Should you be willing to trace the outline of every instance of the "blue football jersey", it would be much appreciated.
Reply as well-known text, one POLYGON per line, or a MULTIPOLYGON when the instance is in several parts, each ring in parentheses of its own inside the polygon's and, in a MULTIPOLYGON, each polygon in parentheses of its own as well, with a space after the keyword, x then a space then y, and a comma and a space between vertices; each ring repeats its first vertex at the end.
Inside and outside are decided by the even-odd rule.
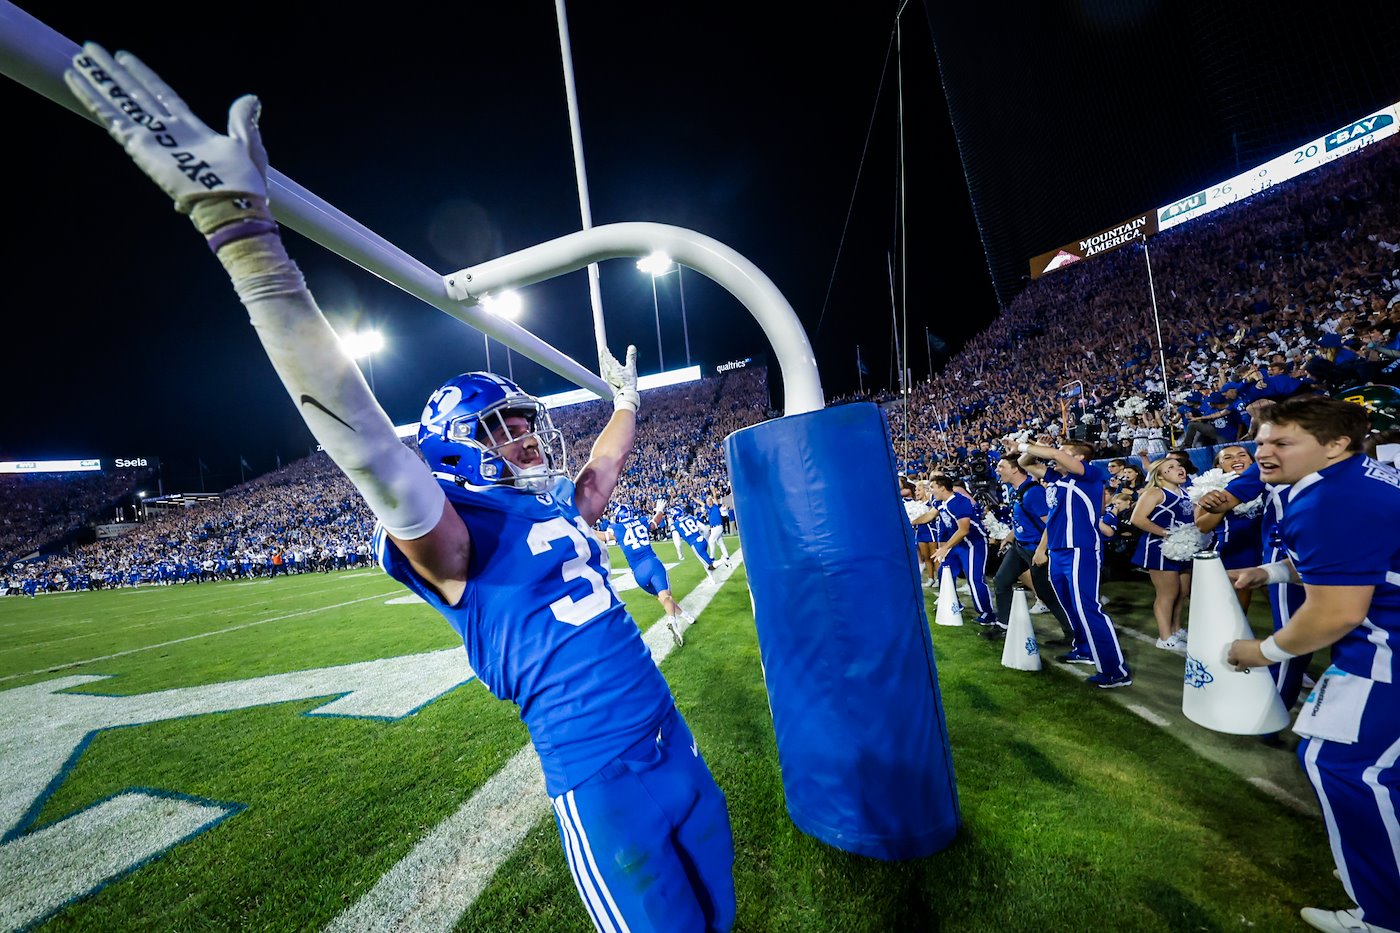
POLYGON ((462 637, 470 665, 494 696, 517 704, 541 761, 549 794, 556 797, 588 778, 658 725, 674 704, 667 684, 656 667, 636 625, 612 588, 605 550, 575 508, 573 484, 562 478, 545 494, 505 486, 461 487, 448 480, 439 480, 447 498, 470 530, 471 554, 466 589, 459 603, 448 606, 418 575, 381 527, 375 533, 376 550, 385 571, 436 608, 462 637))
POLYGON ((1359 453, 1309 475, 1292 486, 1280 526, 1282 540, 1303 584, 1315 586, 1371 586, 1375 588, 1366 617, 1331 647, 1331 663, 1342 671, 1384 683, 1395 683, 1394 646, 1400 639, 1400 473, 1359 453))
POLYGON ((638 513, 630 512, 625 520, 614 520, 611 526, 616 542, 629 566, 635 567, 638 562, 649 558, 654 559, 656 555, 652 545, 647 523, 638 513))
POLYGON ((707 531, 694 516, 686 512, 680 506, 673 506, 670 511, 670 515, 673 527, 678 531, 685 540, 691 543, 706 539, 707 531))

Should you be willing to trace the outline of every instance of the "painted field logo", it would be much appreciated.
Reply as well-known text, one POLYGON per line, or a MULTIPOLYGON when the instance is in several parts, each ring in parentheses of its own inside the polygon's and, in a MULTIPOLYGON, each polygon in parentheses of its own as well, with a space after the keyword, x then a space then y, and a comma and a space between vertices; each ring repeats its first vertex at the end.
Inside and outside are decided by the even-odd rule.
POLYGON ((245 808, 242 803, 205 800, 171 788, 130 787, 54 822, 35 828, 41 811, 97 735, 107 730, 326 696, 335 698, 305 714, 310 717, 352 717, 394 721, 410 715, 474 677, 461 647, 436 652, 127 696, 61 692, 96 685, 107 677, 76 674, 0 692, 0 860, 0 929, 25 929, 168 850, 207 831, 245 808))

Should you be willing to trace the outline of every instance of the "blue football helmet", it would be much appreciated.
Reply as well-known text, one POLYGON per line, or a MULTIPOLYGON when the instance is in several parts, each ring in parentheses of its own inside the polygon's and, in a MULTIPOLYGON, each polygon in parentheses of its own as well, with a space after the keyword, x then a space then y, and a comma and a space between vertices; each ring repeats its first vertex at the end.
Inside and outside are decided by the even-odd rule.
POLYGON ((428 400, 421 417, 416 440, 433 473, 461 484, 479 485, 506 484, 533 491, 543 491, 556 477, 567 476, 567 451, 561 432, 554 427, 545 405, 509 380, 487 372, 470 372, 457 376, 437 389, 428 400), (509 462, 500 452, 512 443, 529 445, 532 438, 543 462, 523 468, 509 462), (527 429, 507 424, 506 418, 524 417, 527 429))

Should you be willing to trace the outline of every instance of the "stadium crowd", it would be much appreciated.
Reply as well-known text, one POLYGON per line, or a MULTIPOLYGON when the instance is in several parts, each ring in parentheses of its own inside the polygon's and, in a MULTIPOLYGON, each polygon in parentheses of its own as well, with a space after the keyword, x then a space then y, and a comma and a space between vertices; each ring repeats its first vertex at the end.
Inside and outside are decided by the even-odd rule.
MULTIPOLYGON (((947 474, 976 505, 978 525, 993 529, 992 573, 1007 553, 1030 569, 1035 544, 1020 507, 1026 477, 1020 447, 1025 442, 1044 450, 1072 445, 1107 474, 1096 509, 1106 579, 1151 580, 1160 647, 1181 651, 1180 620, 1189 592, 1189 566, 1159 553, 1170 531, 1194 524, 1192 479, 1203 474, 1214 484, 1225 469, 1236 475, 1251 466, 1258 421, 1270 407, 1296 396, 1364 395, 1374 432, 1400 425, 1400 225, 1393 213, 1400 148, 1394 139, 1372 145, 1357 155, 1154 237, 1151 249, 1153 291, 1149 288, 1144 249, 1126 249, 1067 266, 1018 296, 991 327, 977 335, 936 375, 887 405, 897 459, 910 487, 903 494, 926 508, 940 508, 927 480, 947 474)), ((937 585, 932 555, 953 532, 947 522, 916 526, 927 587, 937 585)), ((1068 636, 1069 622, 1044 579, 1023 581, 1038 595, 1035 612, 1053 611, 1068 636)), ((1232 522, 1205 521, 1212 540, 1258 538, 1238 517, 1232 522)), ((1010 583, 1002 580, 997 593, 1009 595, 1010 583)))
POLYGON ((976 335, 935 377, 912 388, 906 415, 898 401, 889 407, 904 471, 929 472, 931 465, 962 465, 1006 436, 1087 439, 1105 457, 1164 453, 1176 441, 1184 446, 1216 444, 1247 437, 1258 405, 1304 391, 1334 392, 1371 382, 1400 382, 1400 258, 1400 230, 1393 213, 1400 149, 1392 138, 1327 168, 1153 237, 1150 256, 1154 289, 1150 289, 1143 249, 1123 249, 1049 273, 1041 285, 1024 290, 989 328, 976 335), (1153 305, 1162 324, 1159 347, 1153 305))
MULTIPOLYGON (((373 516, 339 469, 320 452, 225 491, 219 499, 148 515, 147 521, 127 524, 130 533, 81 544, 44 548, 83 526, 107 519, 113 502, 129 496, 142 476, 120 471, 111 475, 54 474, 1 485, 7 505, 5 568, 0 574, 0 595, 26 596, 125 586, 184 584, 358 568, 372 563, 373 516)), ((724 465, 722 442, 727 433, 770 418, 765 368, 753 366, 687 385, 651 389, 639 421, 637 447, 615 498, 632 502, 645 514, 659 515, 659 536, 670 534, 662 504, 679 503, 705 522, 710 498, 724 503, 727 519, 732 518, 732 493, 724 465)), ((597 434, 613 409, 600 400, 558 410, 555 421, 573 441, 569 462, 576 466, 588 460, 587 440, 597 434)))

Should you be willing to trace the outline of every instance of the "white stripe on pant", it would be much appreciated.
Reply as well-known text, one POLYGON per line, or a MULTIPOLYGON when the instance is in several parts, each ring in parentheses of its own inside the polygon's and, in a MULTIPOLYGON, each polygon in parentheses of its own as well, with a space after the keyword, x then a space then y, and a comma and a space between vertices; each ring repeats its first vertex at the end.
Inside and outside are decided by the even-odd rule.
POLYGON ((553 804, 564 834, 566 856, 581 898, 588 908, 596 928, 603 933, 630 933, 628 925, 620 913, 604 879, 598 871, 584 827, 578 813, 572 790, 553 800, 553 804))

